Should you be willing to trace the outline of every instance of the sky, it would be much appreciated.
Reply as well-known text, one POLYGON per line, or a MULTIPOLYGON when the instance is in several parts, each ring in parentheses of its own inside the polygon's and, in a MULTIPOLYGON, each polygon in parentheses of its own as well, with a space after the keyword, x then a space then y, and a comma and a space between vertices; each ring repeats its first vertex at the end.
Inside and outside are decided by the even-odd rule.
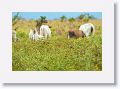
MULTIPOLYGON (((51 20, 55 19, 59 19, 60 17, 64 15, 65 16, 68 18, 74 17, 75 18, 79 16, 80 14, 89 13, 89 15, 92 15, 98 19, 102 19, 102 13, 100 12, 19 12, 19 16, 23 17, 21 18, 30 19, 37 19, 41 16, 46 16, 47 19, 51 20)), ((13 16, 18 12, 12 12, 12 16, 13 16)))

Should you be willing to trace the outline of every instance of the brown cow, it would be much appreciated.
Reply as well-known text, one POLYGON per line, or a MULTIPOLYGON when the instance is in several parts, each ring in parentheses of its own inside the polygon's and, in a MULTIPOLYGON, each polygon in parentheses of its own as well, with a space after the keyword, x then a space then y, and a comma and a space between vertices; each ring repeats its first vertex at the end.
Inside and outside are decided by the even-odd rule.
POLYGON ((82 37, 82 38, 86 35, 82 32, 84 31, 78 30, 69 30, 68 33, 68 39, 71 38, 77 38, 82 37))

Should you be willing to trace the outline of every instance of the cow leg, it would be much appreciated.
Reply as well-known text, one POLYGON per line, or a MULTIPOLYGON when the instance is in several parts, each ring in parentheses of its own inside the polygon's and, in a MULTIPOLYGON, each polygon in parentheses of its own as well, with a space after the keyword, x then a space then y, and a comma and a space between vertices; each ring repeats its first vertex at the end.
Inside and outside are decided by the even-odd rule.
POLYGON ((47 33, 45 33, 45 39, 47 39, 47 33))
POLYGON ((67 34, 67 38, 70 39, 69 34, 67 34))

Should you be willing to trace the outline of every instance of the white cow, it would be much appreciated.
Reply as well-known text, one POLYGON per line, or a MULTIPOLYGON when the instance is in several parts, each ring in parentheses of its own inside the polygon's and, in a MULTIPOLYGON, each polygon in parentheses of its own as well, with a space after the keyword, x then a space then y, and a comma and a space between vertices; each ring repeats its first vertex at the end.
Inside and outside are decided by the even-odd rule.
POLYGON ((44 37, 44 38, 48 38, 51 37, 51 31, 49 27, 50 26, 44 25, 41 26, 39 32, 40 30, 40 35, 44 37))
POLYGON ((29 37, 31 40, 35 40, 35 41, 43 38, 43 36, 39 35, 36 29, 30 29, 29 36, 29 37))
POLYGON ((14 30, 12 30, 12 39, 15 43, 17 40, 16 31, 14 30))
POLYGON ((84 32, 82 33, 84 33, 86 37, 92 35, 96 34, 95 33, 95 26, 91 23, 87 23, 82 25, 81 25, 79 29, 80 30, 84 32))

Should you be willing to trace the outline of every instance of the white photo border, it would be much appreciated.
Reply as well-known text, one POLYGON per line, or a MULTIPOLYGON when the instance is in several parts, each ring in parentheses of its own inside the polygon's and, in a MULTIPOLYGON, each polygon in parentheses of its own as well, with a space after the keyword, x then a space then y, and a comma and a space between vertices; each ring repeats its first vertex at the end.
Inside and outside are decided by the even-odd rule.
POLYGON ((13 0, 11 1, 5 0, 0 3, 2 7, 0 9, 1 14, 0 19, 1 29, 3 30, 0 30, 0 55, 0 72, 1 72, 0 76, 2 76, 0 80, 3 83, 108 83, 113 84, 114 82, 114 4, 112 0, 92 0, 88 2, 88 0, 64 0, 64 2, 63 2, 60 0, 42 0, 37 1, 31 0, 21 0, 17 1, 13 0), (102 71, 12 71, 12 24, 12 12, 102 12, 102 71))

